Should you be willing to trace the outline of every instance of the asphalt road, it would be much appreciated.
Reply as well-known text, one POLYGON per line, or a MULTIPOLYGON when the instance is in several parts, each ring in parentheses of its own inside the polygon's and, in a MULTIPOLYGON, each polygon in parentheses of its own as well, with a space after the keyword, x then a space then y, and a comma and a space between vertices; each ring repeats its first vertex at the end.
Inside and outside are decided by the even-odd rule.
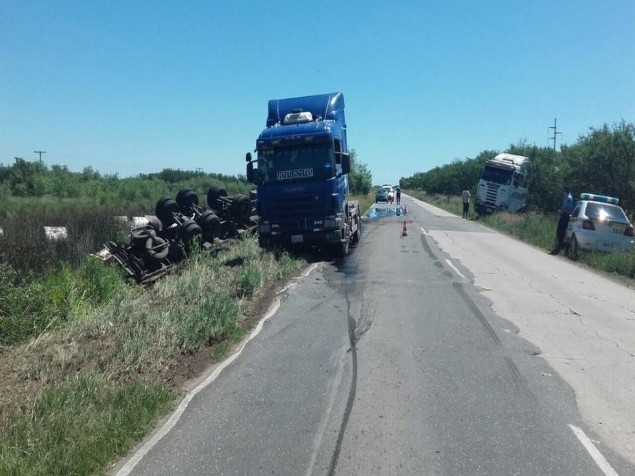
POLYGON ((464 220, 403 196, 408 216, 395 216, 394 205, 378 205, 379 212, 364 224, 361 242, 343 262, 318 264, 280 295, 281 303, 238 355, 206 377, 209 382, 189 394, 176 415, 115 469, 120 474, 485 474, 635 474, 634 367, 633 291, 590 274, 581 276, 576 266, 464 220), (588 279, 601 297, 583 287, 588 279), (407 236, 402 236, 404 217, 407 222, 407 236))

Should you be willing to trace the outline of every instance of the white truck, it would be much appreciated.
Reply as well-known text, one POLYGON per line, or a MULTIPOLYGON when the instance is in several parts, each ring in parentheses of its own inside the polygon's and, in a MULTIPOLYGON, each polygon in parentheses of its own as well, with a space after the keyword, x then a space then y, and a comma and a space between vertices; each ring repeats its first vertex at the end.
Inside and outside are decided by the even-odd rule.
POLYGON ((526 157, 502 152, 486 162, 481 173, 475 200, 475 209, 480 215, 504 210, 512 212, 523 211, 526 207, 528 195, 527 173, 530 159, 526 157))

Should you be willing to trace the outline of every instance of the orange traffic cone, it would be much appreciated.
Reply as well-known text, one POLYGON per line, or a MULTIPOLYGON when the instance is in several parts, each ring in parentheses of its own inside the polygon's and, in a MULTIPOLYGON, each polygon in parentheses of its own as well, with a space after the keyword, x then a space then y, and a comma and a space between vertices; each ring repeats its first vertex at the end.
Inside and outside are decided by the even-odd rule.
POLYGON ((402 236, 407 236, 407 224, 406 220, 404 220, 402 234, 402 236))

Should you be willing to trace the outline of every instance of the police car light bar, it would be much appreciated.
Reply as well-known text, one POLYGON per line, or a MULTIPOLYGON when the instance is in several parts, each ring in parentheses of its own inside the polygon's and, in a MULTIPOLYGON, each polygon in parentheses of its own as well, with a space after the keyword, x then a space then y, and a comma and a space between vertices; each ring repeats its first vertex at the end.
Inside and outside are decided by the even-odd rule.
POLYGON ((617 205, 620 199, 608 196, 591 194, 592 193, 581 193, 580 197, 582 200, 586 200, 605 203, 617 205))

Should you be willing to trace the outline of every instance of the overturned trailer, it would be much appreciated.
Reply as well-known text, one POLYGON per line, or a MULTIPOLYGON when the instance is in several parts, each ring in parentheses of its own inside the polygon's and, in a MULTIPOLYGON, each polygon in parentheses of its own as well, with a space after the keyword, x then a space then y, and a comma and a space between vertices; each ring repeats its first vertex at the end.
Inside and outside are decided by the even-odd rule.
POLYGON ((209 250, 217 248, 226 240, 238 237, 256 228, 257 224, 255 193, 249 197, 239 194, 229 198, 224 187, 210 186, 207 195, 208 210, 200 206, 198 196, 192 189, 181 189, 174 200, 167 196, 162 197, 155 206, 156 220, 150 220, 146 225, 130 229, 130 243, 125 245, 110 240, 95 256, 105 261, 113 260, 123 267, 130 276, 140 283, 148 283, 162 276, 178 263, 184 260, 193 249, 198 248, 209 250))

